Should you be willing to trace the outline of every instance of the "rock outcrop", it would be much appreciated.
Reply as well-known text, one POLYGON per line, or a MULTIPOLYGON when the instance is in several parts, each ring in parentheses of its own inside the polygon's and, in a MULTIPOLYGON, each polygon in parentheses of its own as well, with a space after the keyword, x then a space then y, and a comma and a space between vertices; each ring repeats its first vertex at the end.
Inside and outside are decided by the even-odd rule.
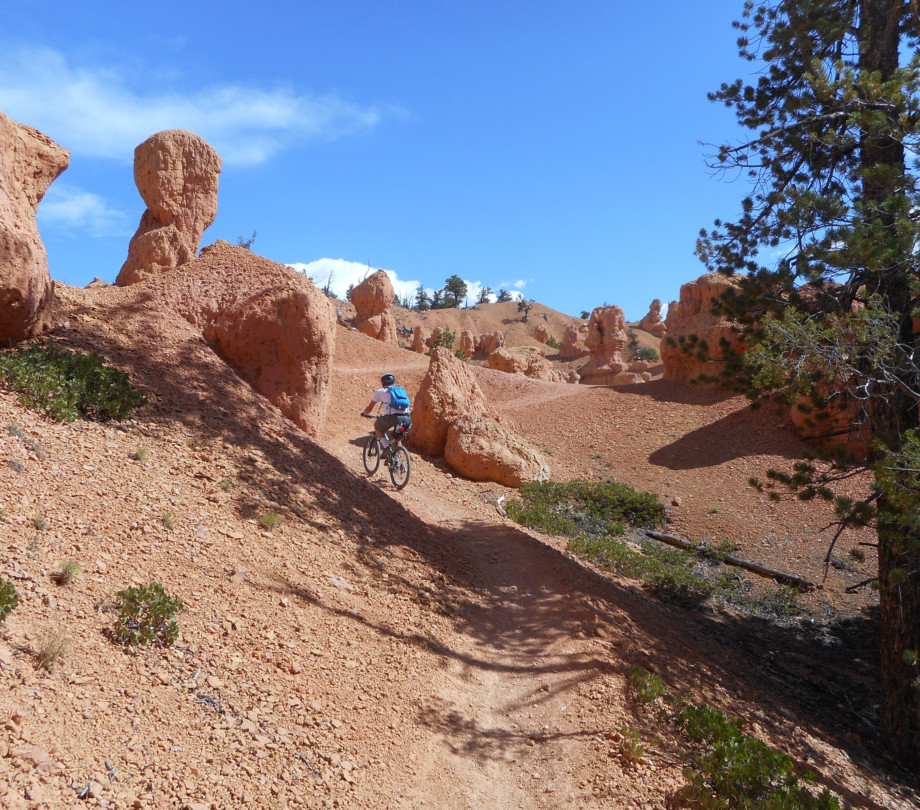
POLYGON ((588 334, 584 344, 590 353, 589 361, 579 371, 582 383, 597 385, 615 384, 616 377, 626 371, 628 366, 621 356, 626 346, 628 338, 625 328, 625 316, 619 306, 604 306, 593 309, 588 324, 588 334))
POLYGON ((423 354, 428 350, 427 341, 429 337, 426 329, 421 326, 417 326, 413 333, 413 338, 411 347, 414 352, 423 354))
POLYGON ((504 347, 504 334, 498 330, 490 334, 487 333, 480 335, 476 342, 476 352, 482 354, 488 355, 500 348, 504 347))
POLYGON ((46 254, 35 220, 37 209, 48 187, 69 166, 69 152, 39 131, 14 121, 0 112, 0 344, 11 344, 36 335, 49 326, 53 289, 46 254))
POLYGON ((222 165, 219 155, 208 143, 194 133, 184 130, 164 130, 150 137, 135 149, 134 178, 140 194, 147 206, 136 232, 129 245, 128 256, 117 277, 116 284, 126 286, 186 264, 196 256, 204 230, 212 224, 216 216, 219 177, 222 165))
POLYGON ((385 271, 379 270, 352 289, 350 299, 356 310, 354 325, 360 332, 382 342, 398 345, 396 322, 390 311, 394 298, 394 289, 385 271))
POLYGON ((157 305, 172 309, 200 330, 205 341, 252 386, 311 437, 318 434, 328 407, 330 370, 334 347, 336 310, 330 301, 310 280, 295 271, 226 242, 220 241, 202 250, 200 257, 186 264, 182 273, 151 277, 145 283, 157 305))
POLYGON ((662 302, 658 299, 654 299, 651 303, 649 311, 638 324, 638 328, 651 334, 659 338, 663 338, 667 333, 667 327, 665 321, 662 320, 661 315, 662 302))
POLYGON ((472 357, 475 351, 475 339, 473 333, 469 330, 463 330, 460 335, 459 342, 459 348, 466 353, 467 357, 472 357))
POLYGON ((532 334, 533 338, 539 342, 545 344, 549 336, 549 330, 545 324, 537 324, 534 328, 532 334))
POLYGON ((546 360, 542 350, 536 347, 528 346, 522 346, 511 348, 500 348, 488 355, 488 367, 496 370, 514 374, 520 374, 531 378, 553 382, 564 382, 565 378, 550 362, 546 360))
POLYGON ((717 273, 709 273, 681 286, 680 300, 669 305, 666 322, 667 337, 661 344, 660 351, 663 363, 663 379, 680 384, 687 384, 702 374, 715 377, 724 366, 724 351, 720 344, 724 338, 734 351, 744 351, 743 342, 732 322, 712 313, 712 303, 727 289, 740 283, 738 277, 730 277, 717 273), (699 348, 688 353, 681 349, 694 336, 706 343, 705 360, 698 356, 699 348))
POLYGON ((588 354, 588 351, 580 341, 580 331, 578 327, 573 324, 566 326, 563 334, 562 347, 559 352, 560 356, 563 360, 572 360, 581 358, 588 354))
POLYGON ((459 474, 476 481, 493 481, 509 487, 519 487, 527 481, 547 480, 549 472, 545 459, 534 447, 493 420, 485 417, 474 417, 466 416, 451 424, 448 429, 444 451, 445 461, 459 474))
POLYGON ((498 418, 489 404, 467 365, 455 357, 449 349, 440 347, 432 350, 428 371, 422 382, 413 404, 412 413, 413 428, 409 436, 410 444, 428 455, 436 456, 443 454, 449 426, 464 416, 498 418))

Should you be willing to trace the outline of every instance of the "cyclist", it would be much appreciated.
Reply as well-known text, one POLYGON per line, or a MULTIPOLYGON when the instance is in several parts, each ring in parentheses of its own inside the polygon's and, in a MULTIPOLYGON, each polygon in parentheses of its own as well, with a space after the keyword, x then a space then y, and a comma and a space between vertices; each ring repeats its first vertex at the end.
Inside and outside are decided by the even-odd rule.
POLYGON ((391 387, 395 386, 396 378, 392 373, 385 373, 381 378, 381 387, 373 395, 371 400, 362 413, 363 416, 370 416, 374 408, 379 404, 383 406, 383 410, 374 423, 374 432, 384 448, 384 458, 388 455, 390 441, 389 443, 388 431, 395 427, 400 416, 408 416, 411 410, 404 390, 398 387, 398 393, 405 397, 406 406, 401 408, 393 405, 394 397, 391 387))

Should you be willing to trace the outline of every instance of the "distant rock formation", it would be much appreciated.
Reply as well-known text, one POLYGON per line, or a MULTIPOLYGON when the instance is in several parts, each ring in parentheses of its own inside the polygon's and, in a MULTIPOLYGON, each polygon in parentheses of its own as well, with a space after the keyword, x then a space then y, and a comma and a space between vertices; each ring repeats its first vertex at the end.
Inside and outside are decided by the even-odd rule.
POLYGON ((524 482, 548 480, 549 469, 543 456, 531 445, 493 420, 486 417, 476 417, 464 416, 449 426, 444 451, 445 460, 453 470, 467 478, 478 481, 493 481, 508 487, 520 487, 524 482))
POLYGON ((415 352, 424 354, 427 350, 427 344, 426 342, 429 336, 426 329, 421 325, 416 327, 413 333, 413 339, 411 349, 415 352))
POLYGON ((625 329, 625 317, 619 306, 606 306, 597 308, 592 312, 588 325, 588 335, 585 341, 585 346, 590 352, 590 359, 579 371, 581 383, 593 385, 611 385, 632 384, 646 382, 651 379, 651 375, 645 371, 647 364, 629 364, 623 360, 622 353, 627 344, 628 335, 625 329))
POLYGON ((69 152, 39 131, 14 121, 0 112, 0 344, 11 344, 41 333, 49 324, 54 290, 48 267, 47 256, 35 220, 37 209, 48 187, 69 165, 69 152))
POLYGON ((534 328, 532 334, 534 339, 541 343, 545 343, 549 336, 549 330, 545 324, 537 324, 534 328))
POLYGON ((580 330, 575 324, 566 325, 563 335, 562 347, 559 352, 560 356, 563 360, 572 360, 581 358, 588 354, 588 351, 580 341, 580 330))
POLYGON ((129 245, 128 256, 116 279, 116 285, 126 286, 186 264, 196 256, 204 230, 212 224, 216 216, 219 177, 222 165, 219 155, 208 143, 194 133, 184 130, 164 130, 150 137, 135 149, 134 178, 140 194, 147 206, 136 232, 129 245))
POLYGON ((459 342, 459 348, 466 353, 467 357, 472 357, 475 351, 475 340, 473 334, 470 330, 463 330, 460 335, 459 342))
POLYGON ((385 271, 379 270, 352 289, 350 299, 356 310, 354 325, 360 332, 382 342, 398 345, 396 322, 390 311, 394 298, 394 289, 385 271))
POLYGON ((482 354, 488 355, 500 348, 504 346, 504 334, 498 330, 490 334, 481 334, 476 341, 476 352, 482 354))
POLYGON ((659 338, 663 338, 667 333, 667 328, 666 324, 661 317, 662 302, 658 299, 654 299, 651 303, 649 311, 638 324, 638 328, 651 334, 659 338))
POLYGON ((443 454, 449 425, 466 416, 497 418, 497 414, 489 404, 467 365, 455 357, 450 349, 440 347, 432 350, 428 371, 422 382, 413 404, 412 414, 413 428, 408 438, 411 444, 426 454, 435 456, 443 454))
POLYGON ((330 369, 334 348, 336 311, 329 299, 302 274, 221 240, 201 250, 201 256, 185 264, 183 273, 152 276, 145 282, 152 297, 200 329, 204 340, 255 389, 310 436, 316 436, 324 420, 328 405, 330 369))
POLYGON ((543 351, 536 347, 528 346, 522 346, 511 348, 500 348, 488 355, 488 367, 499 371, 526 376, 531 378, 553 382, 564 382, 565 378, 550 362, 546 360, 543 351))
POLYGON ((732 322, 712 313, 712 304, 726 289, 740 285, 739 277, 729 277, 719 273, 709 273, 681 286, 680 300, 669 305, 666 322, 667 337, 662 343, 660 349, 663 365, 663 378, 672 382, 685 385, 701 375, 716 376, 724 366, 724 354, 720 343, 723 337, 734 351, 743 351, 744 347, 740 335, 732 322), (681 346, 694 335, 706 343, 705 358, 701 360, 696 349, 690 352, 682 351, 681 346))

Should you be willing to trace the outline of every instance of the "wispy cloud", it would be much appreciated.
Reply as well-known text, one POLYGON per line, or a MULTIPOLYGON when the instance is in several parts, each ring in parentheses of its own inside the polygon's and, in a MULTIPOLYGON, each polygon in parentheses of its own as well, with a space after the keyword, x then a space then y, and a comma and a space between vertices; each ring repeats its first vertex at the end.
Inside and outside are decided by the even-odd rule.
POLYGON ((74 153, 132 162, 134 147, 157 131, 173 128, 191 129, 212 144, 226 162, 240 164, 259 164, 294 143, 315 139, 333 139, 375 128, 385 116, 403 114, 396 106, 361 106, 332 95, 308 95, 287 87, 268 89, 239 85, 224 85, 198 89, 186 93, 139 91, 128 86, 119 71, 73 66, 61 52, 45 48, 23 49, 6 54, 0 64, 0 107, 8 116, 42 130, 74 153))
POLYGON ((58 182, 50 187, 38 209, 37 220, 41 227, 49 226, 68 232, 79 232, 93 237, 116 236, 129 236, 132 232, 128 216, 124 212, 110 208, 101 196, 77 187, 58 182))

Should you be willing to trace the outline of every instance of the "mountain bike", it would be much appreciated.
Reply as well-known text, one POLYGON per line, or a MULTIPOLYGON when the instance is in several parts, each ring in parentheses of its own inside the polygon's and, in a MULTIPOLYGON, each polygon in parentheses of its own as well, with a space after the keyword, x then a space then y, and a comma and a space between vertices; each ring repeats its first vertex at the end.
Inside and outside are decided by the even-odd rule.
MULTIPOLYGON (((369 475, 375 474, 382 460, 388 469, 391 480, 397 490, 403 489, 408 483, 411 471, 411 460, 409 452, 402 444, 402 440, 405 434, 405 430, 400 431, 398 425, 387 432, 390 444, 385 450, 373 430, 363 448, 363 465, 369 475)), ((367 418, 377 418, 372 414, 361 414, 367 418)))

